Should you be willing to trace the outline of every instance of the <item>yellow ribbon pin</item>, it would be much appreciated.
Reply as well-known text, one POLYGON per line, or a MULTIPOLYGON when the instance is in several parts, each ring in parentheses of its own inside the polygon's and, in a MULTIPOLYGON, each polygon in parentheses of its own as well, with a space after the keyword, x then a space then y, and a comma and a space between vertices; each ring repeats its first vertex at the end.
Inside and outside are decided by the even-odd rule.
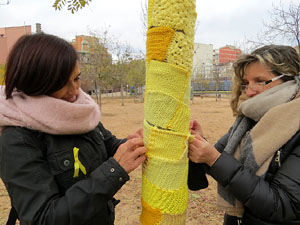
POLYGON ((79 148, 75 147, 73 148, 74 160, 75 160, 74 165, 74 173, 73 177, 76 178, 74 177, 78 177, 79 173, 79 169, 81 170, 84 175, 86 175, 86 170, 85 168, 79 160, 78 157, 79 148))

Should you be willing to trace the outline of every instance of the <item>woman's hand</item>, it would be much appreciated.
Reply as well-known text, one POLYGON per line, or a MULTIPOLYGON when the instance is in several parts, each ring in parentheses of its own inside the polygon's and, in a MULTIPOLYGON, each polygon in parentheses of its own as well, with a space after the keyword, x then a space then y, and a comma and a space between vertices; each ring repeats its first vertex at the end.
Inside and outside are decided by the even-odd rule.
POLYGON ((203 133, 200 125, 198 121, 191 119, 190 122, 190 132, 192 135, 196 135, 197 134, 203 137, 203 133))
POLYGON ((143 128, 139 128, 141 129, 137 130, 137 132, 133 134, 129 135, 128 135, 127 139, 130 140, 128 139, 138 138, 142 138, 143 140, 143 128))
POLYGON ((190 160, 196 163, 205 163, 210 166, 212 166, 218 158, 220 155, 220 153, 216 150, 214 146, 209 143, 203 138, 200 135, 196 134, 194 140, 189 144, 188 155, 190 160))
POLYGON ((147 159, 145 154, 147 150, 144 146, 143 140, 140 138, 133 138, 120 145, 115 154, 113 157, 124 169, 128 174, 135 169, 143 162, 147 159))

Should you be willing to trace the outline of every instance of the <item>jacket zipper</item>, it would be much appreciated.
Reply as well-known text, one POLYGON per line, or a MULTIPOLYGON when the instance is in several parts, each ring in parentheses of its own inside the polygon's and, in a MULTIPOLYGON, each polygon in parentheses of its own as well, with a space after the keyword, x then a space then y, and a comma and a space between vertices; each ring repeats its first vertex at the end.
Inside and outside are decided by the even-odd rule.
POLYGON ((281 153, 281 149, 279 149, 276 153, 275 161, 278 165, 278 167, 281 167, 281 161, 280 163, 281 153))
POLYGON ((237 218, 239 219, 237 219, 237 224, 240 225, 242 225, 242 219, 237 218))

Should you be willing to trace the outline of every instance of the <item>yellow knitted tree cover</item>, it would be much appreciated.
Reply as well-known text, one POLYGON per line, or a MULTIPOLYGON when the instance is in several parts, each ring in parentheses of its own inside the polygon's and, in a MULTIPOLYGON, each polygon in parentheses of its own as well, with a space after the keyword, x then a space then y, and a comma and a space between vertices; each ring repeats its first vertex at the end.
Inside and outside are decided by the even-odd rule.
POLYGON ((195 0, 148 0, 148 19, 147 46, 147 68, 144 113, 145 111, 144 128, 144 142, 148 149, 147 156, 147 161, 143 164, 142 185, 142 211, 140 219, 142 225, 156 225, 160 224, 171 225, 178 225, 185 224, 188 195, 187 179, 188 169, 187 147, 190 136, 189 128, 190 114, 189 105, 190 85, 190 81, 192 66, 194 35, 194 27, 196 18, 195 5, 195 0))

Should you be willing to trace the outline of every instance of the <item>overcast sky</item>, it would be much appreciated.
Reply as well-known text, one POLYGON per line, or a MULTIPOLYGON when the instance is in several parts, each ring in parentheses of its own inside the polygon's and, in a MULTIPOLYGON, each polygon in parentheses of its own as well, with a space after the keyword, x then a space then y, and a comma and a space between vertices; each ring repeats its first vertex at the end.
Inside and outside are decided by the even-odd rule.
MULTIPOLYGON (((57 35, 70 41, 77 35, 89 35, 89 30, 94 31, 102 30, 106 27, 110 27, 110 33, 117 37, 120 42, 128 42, 134 49, 145 51, 145 40, 142 35, 141 6, 146 0, 92 0, 88 6, 74 14, 73 14, 65 8, 61 11, 56 11, 52 6, 55 0, 9 0, 9 4, 5 5, 8 0, 0 0, 0 27, 4 27, 21 26, 25 24, 32 26, 32 32, 35 32, 35 23, 41 23, 42 31, 57 35)), ((272 9, 272 5, 278 5, 281 0, 196 0, 196 5, 198 26, 195 38, 195 42, 207 44, 213 44, 214 49, 227 45, 240 45, 246 38, 255 40, 256 34, 263 30, 263 21, 268 21, 272 9)), ((282 0, 284 5, 288 5, 291 0, 282 0)), ((300 1, 292 0, 293 2, 297 3, 300 1)))

